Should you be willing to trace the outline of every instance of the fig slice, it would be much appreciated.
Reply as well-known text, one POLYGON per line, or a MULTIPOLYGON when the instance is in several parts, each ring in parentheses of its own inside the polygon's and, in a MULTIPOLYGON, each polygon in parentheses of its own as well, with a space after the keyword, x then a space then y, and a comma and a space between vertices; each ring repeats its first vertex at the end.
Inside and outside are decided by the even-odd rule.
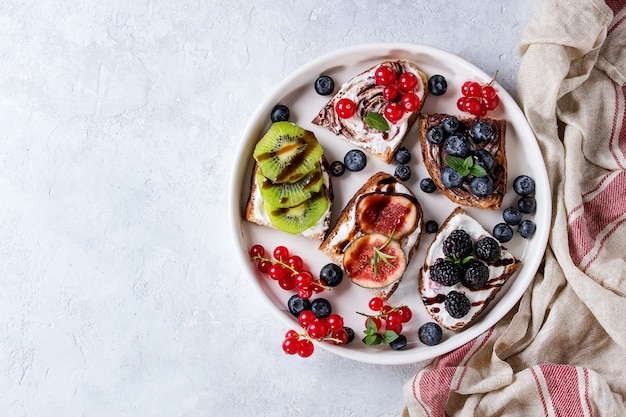
POLYGON ((417 226, 418 220, 418 206, 410 197, 404 194, 397 194, 373 192, 361 196, 357 202, 355 210, 356 216, 356 223, 364 233, 378 233, 388 236, 392 236, 394 239, 399 240, 414 231, 417 226))
POLYGON ((343 266, 347 276, 357 285, 367 288, 383 288, 392 284, 401 278, 407 266, 406 256, 399 242, 393 238, 377 233, 364 235, 354 240, 346 249, 343 259, 343 266))

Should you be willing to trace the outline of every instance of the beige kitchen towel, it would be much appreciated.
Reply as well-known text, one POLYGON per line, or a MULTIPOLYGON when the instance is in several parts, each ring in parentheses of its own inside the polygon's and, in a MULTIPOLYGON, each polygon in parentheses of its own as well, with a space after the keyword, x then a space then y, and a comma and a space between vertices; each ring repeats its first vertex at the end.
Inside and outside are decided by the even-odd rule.
POLYGON ((553 218, 544 264, 516 307, 493 328, 460 348, 436 359, 404 385, 405 416, 626 416, 626 36, 626 1, 578 0, 538 0, 520 44, 521 59, 518 82, 519 102, 537 138, 547 166, 553 199, 553 218))

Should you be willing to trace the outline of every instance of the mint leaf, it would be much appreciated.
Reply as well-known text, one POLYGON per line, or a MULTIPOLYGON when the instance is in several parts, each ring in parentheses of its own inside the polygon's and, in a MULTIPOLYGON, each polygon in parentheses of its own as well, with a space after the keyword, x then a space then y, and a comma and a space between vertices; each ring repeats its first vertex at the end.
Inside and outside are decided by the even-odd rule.
POLYGON ((373 335, 377 333, 377 327, 374 321, 370 318, 369 317, 366 321, 366 326, 367 326, 364 332, 367 335, 373 335))
POLYGON ((367 345, 377 345, 381 343, 382 343, 382 339, 383 339, 381 335, 376 333, 376 334, 371 335, 367 335, 363 340, 363 342, 367 345))
POLYGON ((389 131, 389 125, 387 121, 383 116, 378 113, 374 112, 368 112, 365 118, 366 124, 374 129, 381 131, 389 131))
POLYGON ((467 176, 469 173, 469 169, 466 165, 468 158, 470 159, 470 163, 473 164, 473 161, 471 157, 466 158, 464 159, 459 157, 453 156, 449 156, 445 158, 446 164, 458 172, 462 176, 467 176))
POLYGON ((471 174, 476 177, 480 177, 488 175, 487 174, 487 172, 482 166, 474 164, 470 169, 470 174, 471 174))
POLYGON ((389 330, 387 330, 382 337, 383 341, 383 342, 387 344, 392 342, 395 340, 399 337, 399 335, 393 331, 389 330))

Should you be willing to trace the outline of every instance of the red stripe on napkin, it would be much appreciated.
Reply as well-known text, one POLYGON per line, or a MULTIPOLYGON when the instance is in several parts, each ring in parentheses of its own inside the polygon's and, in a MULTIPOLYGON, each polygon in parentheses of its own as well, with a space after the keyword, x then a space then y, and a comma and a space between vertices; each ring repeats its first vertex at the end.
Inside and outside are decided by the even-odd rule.
POLYGON ((574 417, 591 415, 593 410, 589 407, 588 390, 588 385, 587 370, 582 370, 584 379, 580 382, 578 369, 572 365, 549 364, 539 365, 543 375, 551 402, 556 415, 574 417), (587 414, 583 408, 587 408, 587 414))
POLYGON ((623 0, 606 0, 606 4, 610 7, 614 14, 614 15, 618 13, 623 9, 626 8, 626 2, 623 0))
POLYGON ((621 90, 615 85, 615 112, 612 125, 611 135, 609 139, 609 147, 611 154, 620 168, 625 169, 622 160, 626 159, 626 123, 624 123, 625 119, 624 108, 620 106, 620 102, 624 103, 626 94, 626 86, 622 87, 621 90), (616 130, 619 123, 621 127, 618 133, 616 130))

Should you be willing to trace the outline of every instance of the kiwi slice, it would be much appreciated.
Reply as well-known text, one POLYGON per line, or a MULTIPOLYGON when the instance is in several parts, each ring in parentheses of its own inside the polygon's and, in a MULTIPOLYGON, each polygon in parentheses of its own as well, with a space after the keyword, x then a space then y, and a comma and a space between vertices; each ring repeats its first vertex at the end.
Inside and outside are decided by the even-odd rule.
POLYGON ((257 184, 263 200, 267 202, 274 207, 278 208, 293 207, 299 205, 321 190, 324 184, 324 180, 320 163, 315 169, 297 181, 290 183, 273 183, 257 170, 256 177, 257 184))
POLYGON ((257 144, 252 155, 257 162, 262 174, 273 183, 295 182, 314 170, 323 154, 323 149, 312 132, 306 130, 290 122, 284 121, 274 123, 257 144))
POLYGON ((276 228, 291 234, 298 234, 311 227, 318 222, 326 212, 329 206, 329 202, 325 194, 325 189, 323 189, 298 206, 282 208, 273 207, 264 200, 264 206, 272 225, 276 228))

